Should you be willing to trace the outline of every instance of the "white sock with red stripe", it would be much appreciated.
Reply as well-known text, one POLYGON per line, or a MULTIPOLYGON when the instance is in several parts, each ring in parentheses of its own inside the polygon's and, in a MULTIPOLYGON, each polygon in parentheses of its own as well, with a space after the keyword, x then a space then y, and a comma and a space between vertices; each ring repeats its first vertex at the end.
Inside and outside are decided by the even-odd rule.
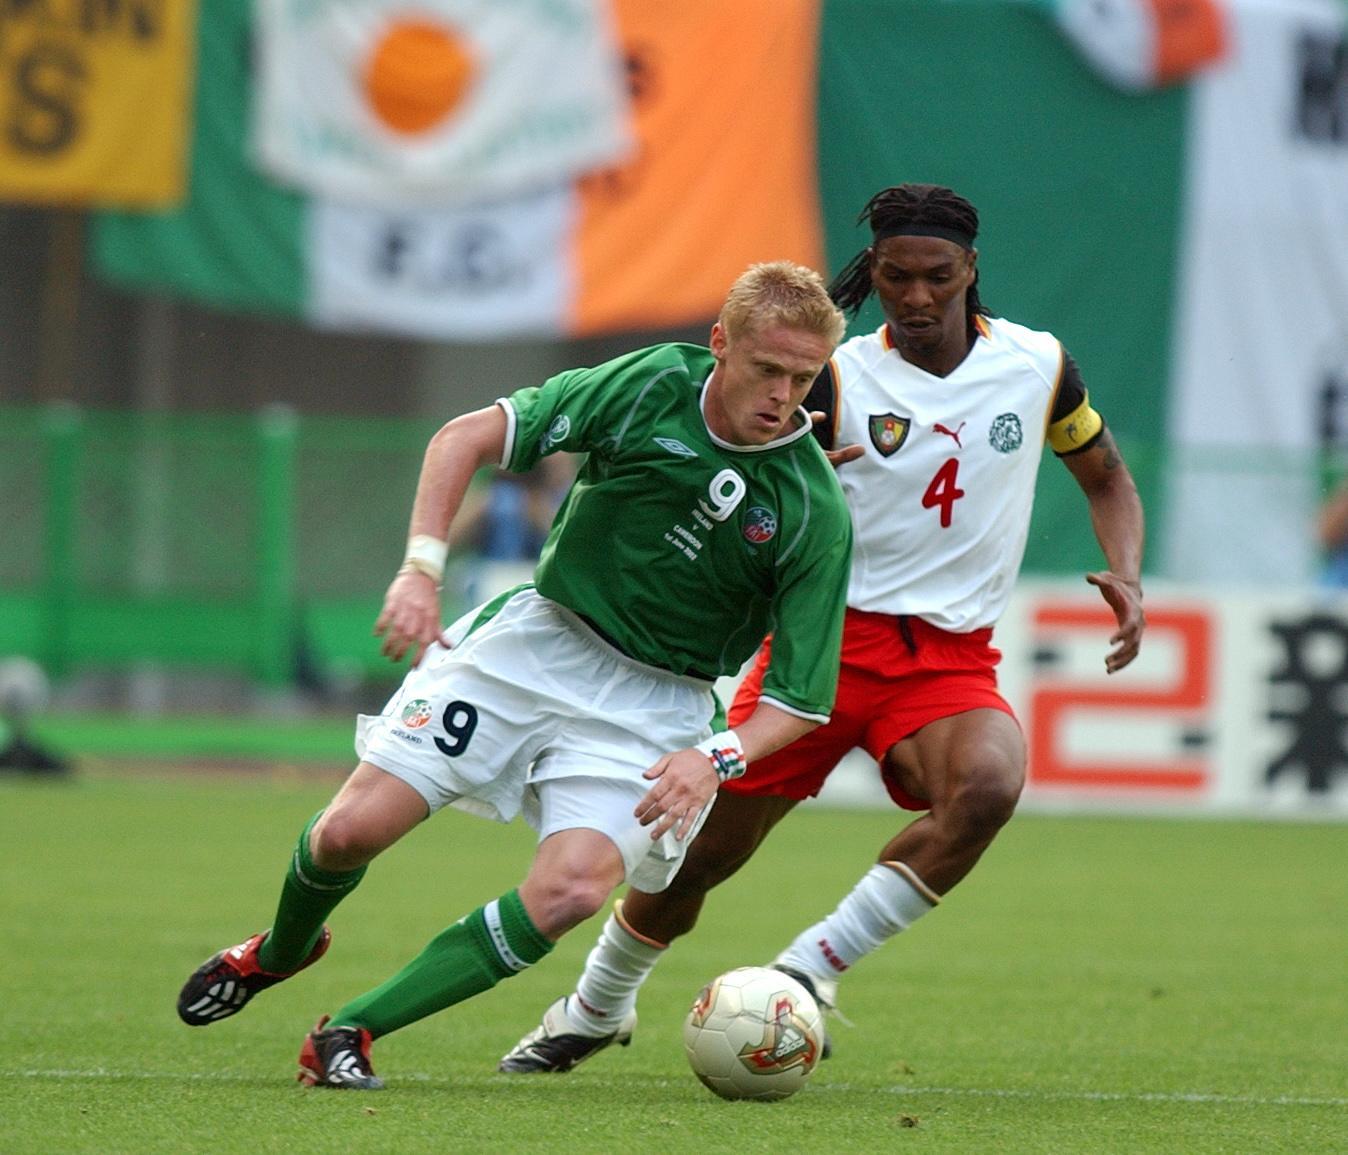
POLYGON ((605 923, 597 944, 590 953, 575 992, 566 1001, 567 1016, 583 1035, 607 1036, 617 1030, 624 1017, 635 1008, 638 990, 667 948, 633 930, 622 920, 622 905, 619 901, 605 923))
POLYGON ((932 909, 941 899, 904 863, 888 862, 873 866, 830 915, 801 933, 773 962, 831 980, 932 909))

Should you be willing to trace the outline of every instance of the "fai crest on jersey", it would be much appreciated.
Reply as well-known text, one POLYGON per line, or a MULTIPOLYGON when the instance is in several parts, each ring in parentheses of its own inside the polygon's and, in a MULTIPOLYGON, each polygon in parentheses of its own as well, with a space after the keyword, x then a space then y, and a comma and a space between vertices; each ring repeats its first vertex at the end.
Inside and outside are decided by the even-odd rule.
POLYGON ((760 506, 753 506, 746 511, 743 532, 744 537, 749 541, 756 544, 761 544, 771 539, 775 535, 777 528, 777 517, 769 510, 760 506))
POLYGON ((1014 413, 1009 412, 1000 415, 993 421, 989 430, 989 441, 993 448, 1002 453, 1010 453, 1020 448, 1023 442, 1023 431, 1019 417, 1014 413))
POLYGON ((872 443, 882 457, 888 457, 898 450, 905 441, 911 425, 911 419, 890 413, 874 414, 869 416, 869 432, 872 443))
POLYGON ((408 702, 404 707, 401 714, 402 721, 410 729, 418 729, 431 720, 432 710, 428 701, 423 699, 415 699, 408 702))
POLYGON ((540 438, 539 447, 540 454, 544 454, 552 447, 564 441, 571 431, 571 424, 569 416, 562 414, 554 418, 545 434, 540 438))

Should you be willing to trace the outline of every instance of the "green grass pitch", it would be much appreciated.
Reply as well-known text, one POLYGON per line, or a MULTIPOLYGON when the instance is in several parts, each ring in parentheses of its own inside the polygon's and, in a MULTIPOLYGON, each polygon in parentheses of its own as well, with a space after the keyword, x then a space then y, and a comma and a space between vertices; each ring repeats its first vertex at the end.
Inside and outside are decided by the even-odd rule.
POLYGON ((636 1040, 565 1076, 498 1076, 494 1063, 572 981, 599 928, 598 919, 574 932, 538 967, 469 1002, 379 1041, 373 1057, 389 1088, 380 1094, 304 1090, 292 1081, 299 1041, 318 1016, 389 975, 447 923, 518 882, 532 849, 529 830, 441 814, 388 853, 333 918, 334 946, 321 965, 261 997, 243 1015, 201 1030, 179 1024, 173 1006, 180 982, 207 954, 267 924, 296 832, 329 795, 336 781, 103 775, 54 784, 0 779, 0 1152, 779 1152, 1337 1152, 1348 1152, 1348 825, 1017 816, 972 876, 937 911, 856 969, 842 984, 842 1007, 855 1026, 833 1024, 836 1052, 798 1096, 778 1104, 722 1103, 688 1072, 679 1039, 683 1014, 703 981, 729 967, 768 960, 795 930, 822 915, 861 872, 899 821, 893 813, 802 809, 779 829, 752 864, 712 897, 699 929, 664 958, 643 994, 636 1040))

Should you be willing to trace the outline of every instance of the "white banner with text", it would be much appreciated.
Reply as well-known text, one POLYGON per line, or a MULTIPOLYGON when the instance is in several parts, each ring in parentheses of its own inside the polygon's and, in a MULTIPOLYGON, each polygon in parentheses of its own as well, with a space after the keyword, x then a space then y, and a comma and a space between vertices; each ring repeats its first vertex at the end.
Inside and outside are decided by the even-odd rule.
MULTIPOLYGON (((1112 614, 1090 586, 1025 580, 996 631, 995 643, 1003 653, 999 680, 1024 729, 1030 762, 1022 808, 1348 819, 1348 594, 1224 594, 1179 587, 1146 589, 1148 627, 1139 659, 1121 673, 1107 676, 1103 662, 1114 626, 1112 614)), ((854 751, 834 773, 820 799, 838 805, 890 805, 869 757, 854 751)))

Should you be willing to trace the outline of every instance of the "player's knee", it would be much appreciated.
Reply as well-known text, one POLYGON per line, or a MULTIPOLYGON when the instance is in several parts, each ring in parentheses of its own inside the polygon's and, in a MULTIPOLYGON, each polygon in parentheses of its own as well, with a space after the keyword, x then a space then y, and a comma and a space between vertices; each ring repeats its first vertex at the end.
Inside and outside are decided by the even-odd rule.
POLYGON ((978 840, 988 840, 1011 818, 1018 802, 1023 784, 1023 774, 1020 769, 999 759, 991 759, 970 767, 962 776, 950 798, 949 813, 963 837, 978 840))
POLYGON ((584 874, 565 874, 543 880, 531 879, 531 907, 536 906, 531 912, 540 929, 554 938, 605 909, 613 889, 607 880, 584 874))
POLYGON ((310 852, 315 865, 321 869, 336 871, 352 870, 364 865, 376 856, 383 847, 384 839, 359 818, 345 811, 329 809, 315 826, 310 839, 310 852))

